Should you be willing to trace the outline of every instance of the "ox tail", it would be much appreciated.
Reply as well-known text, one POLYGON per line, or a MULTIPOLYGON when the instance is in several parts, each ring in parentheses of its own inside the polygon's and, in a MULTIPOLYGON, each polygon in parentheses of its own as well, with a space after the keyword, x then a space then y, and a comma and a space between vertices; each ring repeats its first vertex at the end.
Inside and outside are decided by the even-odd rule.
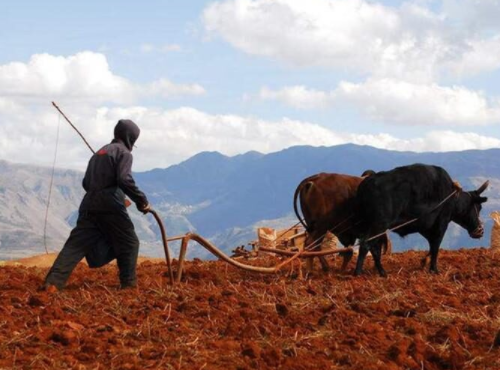
POLYGON ((314 175, 303 180, 298 186, 295 191, 294 196, 294 211, 299 221, 308 232, 310 228, 300 214, 298 208, 298 202, 299 194, 301 194, 303 189, 308 190, 312 187, 314 183, 311 180, 318 175, 314 175))

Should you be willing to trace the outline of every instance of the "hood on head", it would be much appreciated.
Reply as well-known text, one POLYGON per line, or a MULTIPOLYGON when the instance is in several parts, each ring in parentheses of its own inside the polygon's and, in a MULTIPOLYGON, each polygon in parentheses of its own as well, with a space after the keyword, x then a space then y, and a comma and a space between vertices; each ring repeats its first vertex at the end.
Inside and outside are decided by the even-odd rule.
POLYGON ((140 130, 138 126, 131 120, 125 119, 120 119, 114 129, 114 138, 123 142, 128 149, 132 151, 133 146, 140 134, 140 130))

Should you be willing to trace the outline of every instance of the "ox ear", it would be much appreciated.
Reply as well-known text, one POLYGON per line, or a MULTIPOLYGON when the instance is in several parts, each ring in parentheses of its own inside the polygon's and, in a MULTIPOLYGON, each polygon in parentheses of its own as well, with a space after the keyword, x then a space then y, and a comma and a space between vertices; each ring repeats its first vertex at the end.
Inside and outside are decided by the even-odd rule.
POLYGON ((477 190, 477 194, 481 194, 486 190, 489 185, 489 180, 488 180, 480 186, 477 190))
POLYGON ((483 203, 487 202, 488 198, 486 197, 479 197, 479 203, 483 203))

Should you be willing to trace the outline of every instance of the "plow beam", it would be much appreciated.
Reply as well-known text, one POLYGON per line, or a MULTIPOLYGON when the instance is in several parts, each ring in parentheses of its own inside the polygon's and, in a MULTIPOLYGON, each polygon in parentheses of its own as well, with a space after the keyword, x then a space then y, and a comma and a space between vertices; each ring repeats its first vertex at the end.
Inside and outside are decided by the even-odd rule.
POLYGON ((196 242, 215 256, 233 266, 248 271, 269 274, 273 274, 277 272, 285 265, 291 262, 292 259, 299 258, 307 258, 335 254, 352 253, 353 249, 354 248, 350 247, 339 249, 332 249, 323 251, 305 252, 307 251, 298 252, 286 251, 277 249, 262 247, 259 250, 272 253, 279 254, 286 256, 292 256, 292 258, 279 265, 272 267, 262 267, 245 264, 231 258, 206 239, 195 233, 188 233, 183 236, 170 237, 169 240, 182 240, 178 262, 178 266, 175 281, 179 282, 181 281, 188 244, 191 240, 196 242))

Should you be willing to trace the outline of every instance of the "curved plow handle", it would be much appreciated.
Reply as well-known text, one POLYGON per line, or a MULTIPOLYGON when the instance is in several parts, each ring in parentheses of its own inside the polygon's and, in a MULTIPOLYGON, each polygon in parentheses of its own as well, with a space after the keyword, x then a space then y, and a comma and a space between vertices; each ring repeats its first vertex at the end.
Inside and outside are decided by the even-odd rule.
POLYGON ((152 209, 148 212, 153 215, 157 222, 161 232, 162 240, 168 268, 170 282, 173 286, 174 282, 174 277, 171 262, 170 254, 169 252, 167 240, 166 233, 163 222, 162 221, 155 210, 152 209))

